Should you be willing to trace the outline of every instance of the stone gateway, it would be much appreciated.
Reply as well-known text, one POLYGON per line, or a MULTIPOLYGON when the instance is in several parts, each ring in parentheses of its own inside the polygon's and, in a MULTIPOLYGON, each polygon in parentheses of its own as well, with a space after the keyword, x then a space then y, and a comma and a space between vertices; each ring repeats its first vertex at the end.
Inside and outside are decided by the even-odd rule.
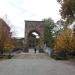
POLYGON ((34 47, 36 46, 35 38, 36 37, 31 34, 32 32, 36 32, 39 36, 40 37, 39 40, 39 47, 42 48, 44 47, 44 21, 25 21, 25 48, 34 47))

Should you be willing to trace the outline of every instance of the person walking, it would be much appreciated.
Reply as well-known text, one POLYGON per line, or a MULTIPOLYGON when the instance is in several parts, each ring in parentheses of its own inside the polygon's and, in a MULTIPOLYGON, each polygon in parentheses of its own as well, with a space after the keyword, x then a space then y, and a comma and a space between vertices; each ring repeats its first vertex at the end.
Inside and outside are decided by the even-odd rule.
POLYGON ((34 52, 36 53, 36 48, 34 48, 34 52))

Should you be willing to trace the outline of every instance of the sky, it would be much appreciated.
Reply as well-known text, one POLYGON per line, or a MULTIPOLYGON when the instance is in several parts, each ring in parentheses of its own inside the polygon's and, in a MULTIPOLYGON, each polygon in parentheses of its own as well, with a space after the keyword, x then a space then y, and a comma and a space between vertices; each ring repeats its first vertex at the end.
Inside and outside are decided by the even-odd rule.
POLYGON ((16 37, 24 37, 25 25, 25 20, 31 20, 34 21, 32 20, 40 21, 45 18, 47 18, 51 17, 55 22, 61 18, 59 11, 60 7, 60 6, 57 2, 56 0, 0 0, 0 17, 4 19, 11 27, 12 28, 11 31, 15 34, 12 34, 16 37))

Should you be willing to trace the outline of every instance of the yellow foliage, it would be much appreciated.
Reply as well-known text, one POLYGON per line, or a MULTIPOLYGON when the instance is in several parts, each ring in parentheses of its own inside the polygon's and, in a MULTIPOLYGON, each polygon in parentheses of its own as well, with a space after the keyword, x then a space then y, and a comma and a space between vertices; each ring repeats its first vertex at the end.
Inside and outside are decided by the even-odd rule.
POLYGON ((13 49, 14 47, 14 45, 6 44, 7 45, 3 48, 13 49))
POLYGON ((63 50, 69 51, 70 50, 75 50, 75 39, 72 35, 72 30, 67 28, 65 28, 63 32, 59 35, 57 37, 55 41, 55 44, 54 49, 58 51, 63 50))
POLYGON ((8 39, 9 40, 5 41, 4 46, 4 48, 11 49, 15 48, 15 45, 14 45, 12 40, 10 39, 12 38, 8 39))
POLYGON ((71 45, 72 49, 70 50, 75 50, 75 35, 73 35, 71 41, 71 45))

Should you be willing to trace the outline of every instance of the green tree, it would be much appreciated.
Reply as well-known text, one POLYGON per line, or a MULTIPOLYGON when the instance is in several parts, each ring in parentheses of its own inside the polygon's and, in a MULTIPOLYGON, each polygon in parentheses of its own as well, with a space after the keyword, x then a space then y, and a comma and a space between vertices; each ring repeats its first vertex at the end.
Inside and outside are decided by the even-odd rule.
POLYGON ((44 21, 45 30, 44 28, 45 32, 44 30, 45 39, 45 42, 48 47, 52 47, 53 45, 53 30, 55 26, 55 25, 54 21, 50 18, 42 20, 44 21))
POLYGON ((64 21, 61 19, 56 22, 56 26, 58 27, 58 30, 60 30, 64 28, 65 26, 65 21, 64 21))
POLYGON ((68 22, 66 23, 72 23, 74 21, 75 17, 75 0, 57 0, 59 4, 60 2, 61 6, 60 13, 62 17, 63 18, 68 22))

